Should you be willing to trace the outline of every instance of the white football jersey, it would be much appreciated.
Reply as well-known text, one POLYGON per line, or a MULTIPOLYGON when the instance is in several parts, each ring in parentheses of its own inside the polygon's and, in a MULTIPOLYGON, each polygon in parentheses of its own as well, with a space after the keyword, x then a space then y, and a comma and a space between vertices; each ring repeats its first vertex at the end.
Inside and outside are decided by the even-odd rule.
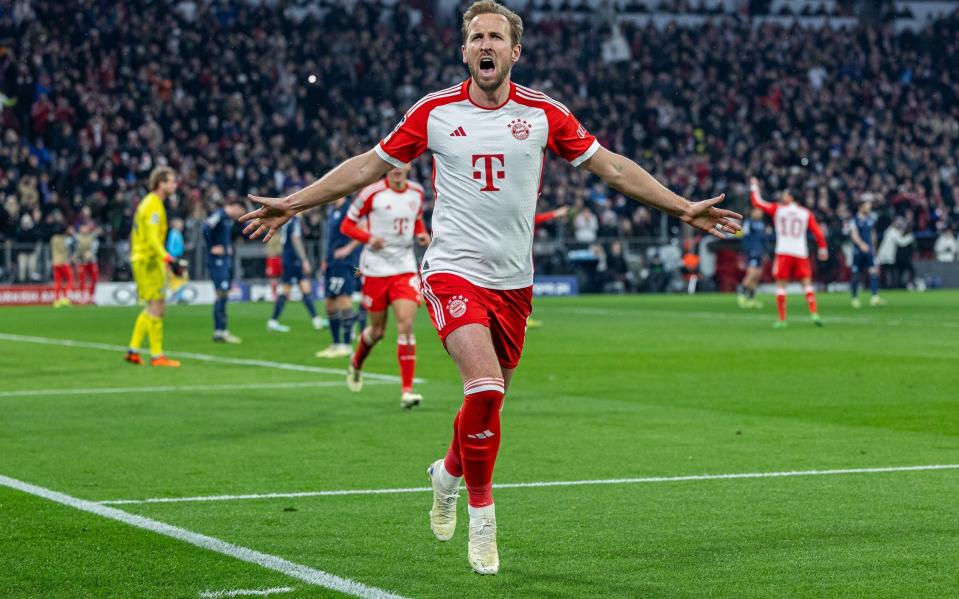
POLYGON ((426 96, 411 107, 399 124, 375 149, 383 160, 398 167, 411 161, 428 149, 433 153, 435 206, 432 220, 433 238, 422 263, 423 276, 439 272, 454 273, 481 287, 503 290, 529 287, 533 281, 532 248, 535 206, 540 189, 547 148, 577 167, 598 150, 599 144, 563 105, 539 92, 511 83, 507 101, 497 108, 487 109, 474 104, 468 94, 471 78, 461 84, 426 96))
POLYGON ((415 273, 417 269, 413 247, 415 232, 426 232, 422 220, 424 190, 419 184, 409 181, 405 189, 401 191, 393 190, 384 179, 361 190, 351 205, 347 217, 356 222, 365 222, 370 234, 384 239, 385 245, 381 250, 373 250, 369 245, 365 245, 360 260, 360 271, 363 276, 381 277, 407 273, 415 273))
POLYGON ((809 210, 792 202, 789 206, 778 205, 773 217, 776 231, 776 242, 775 253, 803 258, 808 258, 807 231, 811 215, 809 210))

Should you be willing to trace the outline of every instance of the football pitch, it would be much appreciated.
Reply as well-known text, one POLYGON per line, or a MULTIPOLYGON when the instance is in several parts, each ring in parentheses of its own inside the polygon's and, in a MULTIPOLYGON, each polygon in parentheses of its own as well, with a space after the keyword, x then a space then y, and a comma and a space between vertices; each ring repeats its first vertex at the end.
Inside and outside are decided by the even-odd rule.
POLYGON ((506 399, 495 489, 501 569, 498 576, 475 576, 466 561, 466 499, 462 491, 455 538, 442 544, 430 534, 427 465, 445 454, 463 387, 422 310, 416 326, 422 406, 409 413, 399 409, 394 325, 367 361, 368 383, 360 395, 345 390, 345 361, 318 361, 312 354, 329 343, 328 331, 313 331, 301 305, 286 308, 287 334, 265 332, 268 304, 230 305, 231 330, 245 340, 239 347, 211 343, 210 307, 169 306, 165 325, 167 351, 184 362, 180 370, 132 366, 121 361, 137 308, 0 309, 0 597, 227 597, 246 591, 282 598, 343 596, 466 597, 945 597, 959 594, 959 292, 890 293, 888 307, 852 310, 846 294, 820 294, 825 329, 812 326, 801 297, 790 296, 790 328, 774 331, 772 297, 763 310, 740 310, 731 295, 537 298, 533 314, 546 325, 528 332, 525 354, 506 399))

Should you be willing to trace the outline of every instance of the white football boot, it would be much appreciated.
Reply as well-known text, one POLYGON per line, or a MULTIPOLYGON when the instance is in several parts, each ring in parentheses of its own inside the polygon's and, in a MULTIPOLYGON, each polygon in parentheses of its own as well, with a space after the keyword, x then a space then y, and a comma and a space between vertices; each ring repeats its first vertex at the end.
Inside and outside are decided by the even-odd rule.
POLYGON ((484 575, 496 575, 499 568, 499 559, 496 540, 496 522, 494 504, 480 508, 469 507, 470 515, 468 549, 468 558, 471 566, 476 573, 484 575))
POLYGON ((432 464, 427 470, 432 484, 433 494, 433 505, 429 513, 431 530, 436 538, 441 541, 447 541, 452 538, 455 530, 457 516, 458 482, 454 483, 452 491, 443 486, 440 475, 444 460, 441 458, 432 464))

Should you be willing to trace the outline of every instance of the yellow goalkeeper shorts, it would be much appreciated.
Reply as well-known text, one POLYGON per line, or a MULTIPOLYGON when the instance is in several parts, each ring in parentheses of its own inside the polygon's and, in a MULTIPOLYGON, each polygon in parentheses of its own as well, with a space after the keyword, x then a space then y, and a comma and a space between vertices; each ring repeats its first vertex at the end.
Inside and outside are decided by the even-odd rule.
POLYGON ((161 261, 136 261, 131 264, 140 302, 146 302, 165 299, 167 282, 167 271, 166 264, 161 261))

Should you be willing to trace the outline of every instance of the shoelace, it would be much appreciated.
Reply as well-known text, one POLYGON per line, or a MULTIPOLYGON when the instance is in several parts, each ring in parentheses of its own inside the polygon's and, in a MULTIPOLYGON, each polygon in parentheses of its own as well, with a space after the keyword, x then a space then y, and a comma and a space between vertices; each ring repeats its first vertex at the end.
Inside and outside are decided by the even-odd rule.
POLYGON ((441 491, 437 493, 438 497, 437 506, 437 515, 442 521, 447 523, 451 521, 455 515, 456 511, 455 507, 458 496, 458 491, 448 494, 444 493, 441 491))
POLYGON ((484 555, 495 550, 495 521, 488 519, 482 519, 479 525, 475 527, 471 525, 472 538, 473 544, 477 552, 484 555))

